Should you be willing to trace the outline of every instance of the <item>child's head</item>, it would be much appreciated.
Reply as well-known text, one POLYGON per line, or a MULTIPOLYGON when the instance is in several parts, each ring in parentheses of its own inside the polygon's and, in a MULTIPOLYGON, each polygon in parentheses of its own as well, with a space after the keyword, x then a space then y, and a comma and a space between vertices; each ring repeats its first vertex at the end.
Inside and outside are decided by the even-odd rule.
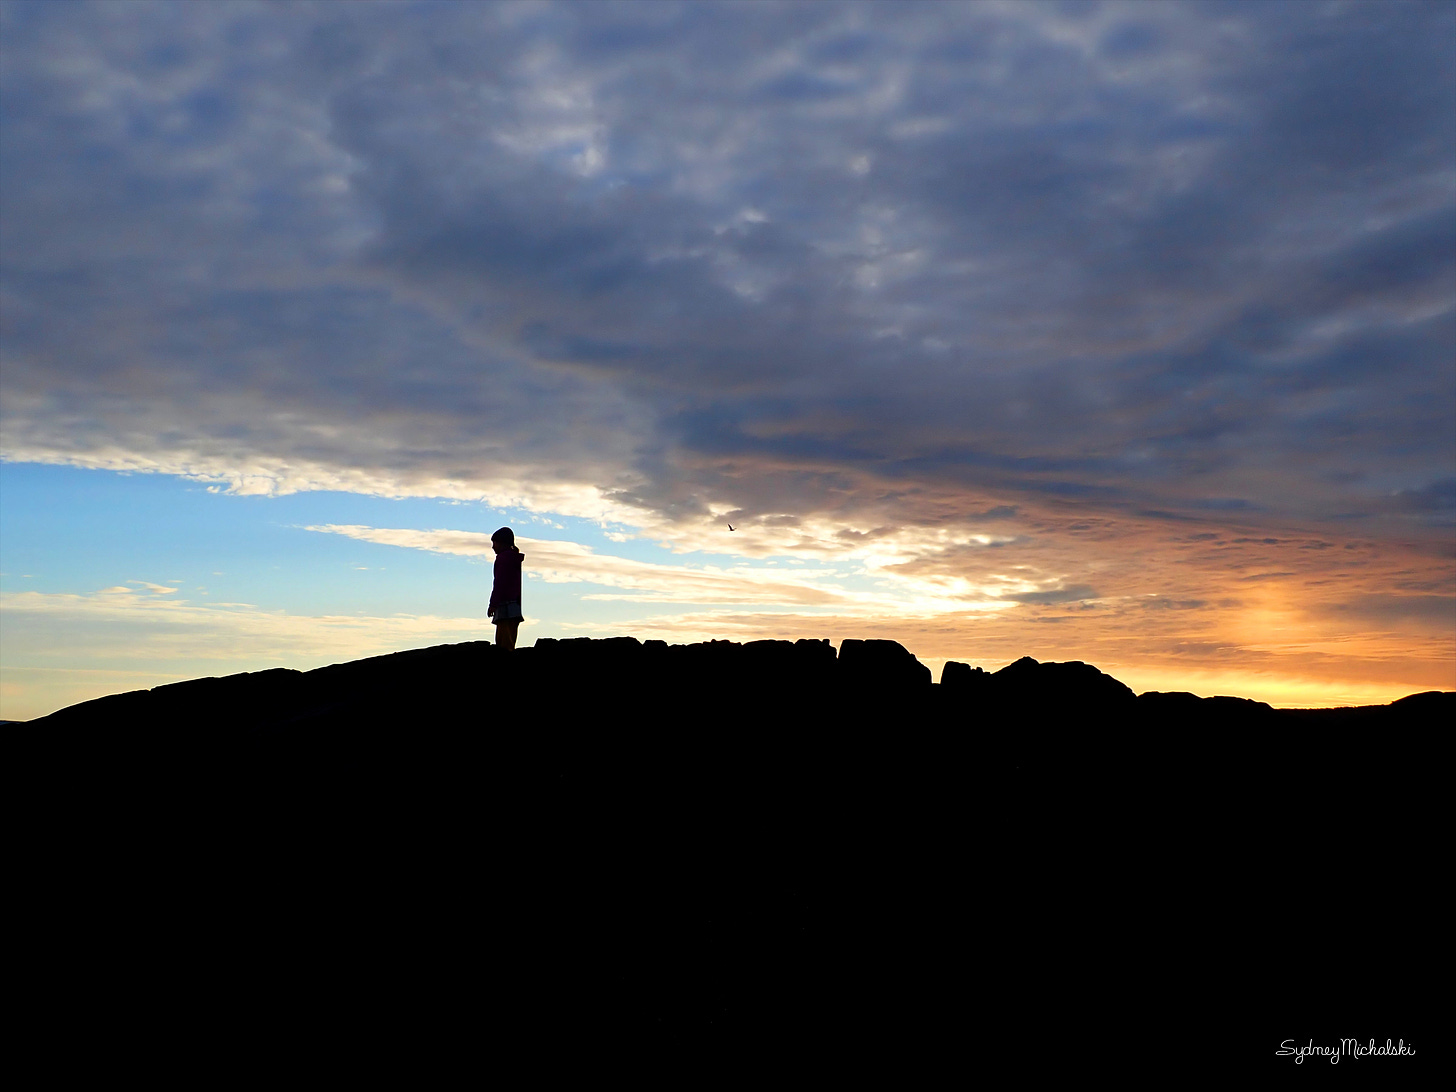
POLYGON ((514 533, 510 527, 502 527, 491 535, 493 549, 498 553, 515 551, 514 533))

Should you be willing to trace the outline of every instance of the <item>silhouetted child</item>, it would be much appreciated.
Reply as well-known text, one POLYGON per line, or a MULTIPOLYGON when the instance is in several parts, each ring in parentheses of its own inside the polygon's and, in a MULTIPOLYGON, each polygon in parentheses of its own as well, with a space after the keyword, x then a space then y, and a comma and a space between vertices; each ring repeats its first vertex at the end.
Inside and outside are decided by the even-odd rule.
POLYGON ((496 646, 505 652, 514 648, 520 623, 523 619, 521 611, 521 575, 524 556, 516 547, 512 529, 504 527, 492 534, 492 543, 495 554, 493 587, 487 613, 494 621, 496 628, 496 646))

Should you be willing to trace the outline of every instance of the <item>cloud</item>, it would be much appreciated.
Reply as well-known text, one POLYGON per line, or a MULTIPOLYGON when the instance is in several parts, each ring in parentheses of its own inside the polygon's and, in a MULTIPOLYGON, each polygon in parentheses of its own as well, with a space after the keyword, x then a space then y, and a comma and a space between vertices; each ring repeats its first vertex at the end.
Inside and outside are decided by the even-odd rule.
POLYGON ((1098 597, 1093 588, 1087 585, 1076 585, 1071 587, 1044 591, 1015 593, 1007 597, 1017 602, 1046 605, 1093 599, 1098 597))
POLYGON ((484 623, 479 618, 447 618, 398 614, 385 617, 358 615, 304 615, 238 603, 198 604, 112 587, 91 594, 7 593, 1 597, 9 640, 26 634, 24 660, 59 660, 62 667, 83 657, 107 664, 145 659, 154 663, 222 661, 298 667, 302 661, 314 666, 414 645, 490 638, 484 623))
POLYGON ((647 530, 693 528, 726 509, 751 519, 881 510, 895 526, 933 523, 922 492, 963 493, 962 512, 1033 511, 1060 497, 1111 513, 1245 510, 1307 520, 1426 490, 1452 455, 1452 107, 1452 13, 1443 5, 1096 6, 543 6, 527 20, 507 6, 11 5, 6 5, 4 446, 12 457, 193 474, 243 493, 337 487, 389 495, 518 496, 540 511, 603 512, 647 530))
POLYGON ((1413 623, 1438 626, 1447 630, 1456 629, 1456 595, 1383 595, 1373 594, 1358 597, 1348 602, 1333 604, 1330 609, 1336 612, 1347 612, 1368 621, 1390 625, 1396 625, 1413 623))
MULTIPOLYGON (((944 610, 952 598, 945 594, 911 597, 892 591, 857 590, 845 587, 846 575, 834 569, 773 570, 738 566, 723 567, 699 565, 654 563, 596 553, 591 547, 573 542, 530 538, 518 535, 515 540, 525 556, 523 571, 548 583, 578 583, 622 589, 620 593, 584 592, 583 599, 673 603, 772 605, 829 608, 852 614, 944 610)), ((449 554, 486 557, 494 555, 489 534, 475 532, 378 528, 354 525, 319 525, 306 528, 311 531, 338 534, 363 541, 449 554)), ((968 602, 954 602, 954 609, 968 609, 968 602)))
MULTIPOLYGON (((137 580, 127 581, 127 585, 138 585, 150 592, 157 595, 164 595, 173 594, 179 591, 177 587, 158 584, 146 581, 137 580)), ((128 591, 128 588, 109 589, 115 591, 128 591)))

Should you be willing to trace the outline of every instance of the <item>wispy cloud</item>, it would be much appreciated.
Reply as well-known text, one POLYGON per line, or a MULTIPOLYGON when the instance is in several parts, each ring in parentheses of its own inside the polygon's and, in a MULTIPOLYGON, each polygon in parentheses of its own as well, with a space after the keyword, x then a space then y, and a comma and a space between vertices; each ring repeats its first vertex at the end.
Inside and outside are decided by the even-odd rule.
MULTIPOLYGON (((654 563, 596 553, 591 547, 573 542, 516 537, 517 544, 525 555, 524 571, 549 583, 581 583, 622 589, 622 594, 588 592, 582 597, 592 599, 656 600, 669 603, 742 604, 774 604, 831 607, 847 610, 882 610, 891 600, 889 595, 846 590, 834 584, 844 576, 832 569, 798 569, 783 573, 740 566, 725 567, 654 563)), ((306 528, 311 531, 338 534, 364 541, 463 556, 493 556, 490 535, 464 531, 392 529, 350 525, 319 525, 306 528)))
MULTIPOLYGON (((139 586, 156 595, 167 595, 176 593, 179 589, 175 586, 169 586, 141 580, 132 580, 127 582, 127 586, 139 586)), ((120 587, 109 590, 123 592, 128 592, 131 587, 120 587)))
POLYGON ((0 598, 10 628, 54 622, 100 625, 89 638, 75 631, 54 651, 66 656, 104 648, 107 659, 136 657, 234 660, 260 656, 295 667, 297 658, 321 662, 400 647, 399 641, 490 639, 490 631, 481 618, 447 618, 401 614, 383 617, 361 615, 302 615, 280 610, 264 610, 248 603, 195 603, 143 593, 119 586, 88 594, 10 593, 0 598), (109 623, 124 624, 124 634, 103 628, 109 623))

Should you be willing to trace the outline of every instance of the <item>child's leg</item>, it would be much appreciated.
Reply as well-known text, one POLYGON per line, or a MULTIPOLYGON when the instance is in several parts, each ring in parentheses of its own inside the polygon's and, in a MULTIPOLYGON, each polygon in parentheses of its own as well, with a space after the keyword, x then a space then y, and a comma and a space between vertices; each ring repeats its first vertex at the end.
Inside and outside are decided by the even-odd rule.
POLYGON ((509 651, 515 647, 519 625, 518 621, 496 623, 496 646, 503 651, 509 651))

